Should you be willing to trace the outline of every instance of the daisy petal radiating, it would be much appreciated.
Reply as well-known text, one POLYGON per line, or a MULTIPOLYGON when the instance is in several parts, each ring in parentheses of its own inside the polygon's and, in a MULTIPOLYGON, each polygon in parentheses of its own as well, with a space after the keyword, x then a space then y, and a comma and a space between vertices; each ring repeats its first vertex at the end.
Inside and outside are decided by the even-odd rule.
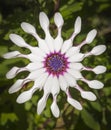
POLYGON ((47 16, 44 12, 41 12, 39 16, 39 21, 41 26, 44 31, 48 31, 47 30, 49 27, 49 20, 47 16))
POLYGON ((29 74, 27 78, 35 81, 36 79, 42 75, 45 71, 43 68, 41 69, 39 69, 35 71, 33 71, 29 74))
POLYGON ((91 54, 95 55, 99 55, 103 53, 106 49, 106 46, 104 45, 97 45, 99 46, 95 46, 91 51, 91 54))
POLYGON ((53 78, 51 74, 47 79, 47 80, 43 88, 44 89, 44 93, 48 94, 51 93, 52 83, 53 85, 53 78))
POLYGON ((76 70, 81 70, 83 67, 84 66, 80 63, 70 63, 69 66, 69 68, 76 70))
POLYGON ((89 81, 90 80, 83 79, 83 81, 87 83, 90 88, 99 89, 103 88, 104 84, 101 82, 97 80, 93 80, 89 81))
POLYGON ((63 39, 62 38, 61 39, 59 35, 55 38, 54 43, 54 49, 56 52, 60 51, 61 47, 63 43, 63 39), (59 44, 58 45, 58 43, 59 43, 59 44))
POLYGON ((44 41, 45 40, 39 40, 39 41, 38 45, 41 50, 47 54, 51 52, 50 51, 47 45, 44 41))
POLYGON ((74 31, 71 37, 70 38, 71 41, 73 41, 75 37, 81 30, 81 18, 78 16, 75 21, 74 26, 74 31))
POLYGON ((42 73, 44 74, 40 75, 40 77, 39 77, 35 80, 34 87, 39 87, 40 91, 41 90, 45 83, 48 77, 48 74, 46 73, 42 73))
POLYGON ((63 91, 67 91, 66 90, 68 86, 68 83, 66 81, 63 77, 64 76, 59 76, 59 82, 60 86, 63 91))
POLYGON ((85 40, 87 44, 90 44, 94 39, 97 33, 97 30, 95 29, 91 30, 87 35, 86 40, 85 40))
POLYGON ((48 96, 48 95, 49 94, 45 95, 39 100, 37 107, 37 113, 39 114, 43 113, 42 112, 45 108, 48 96))
POLYGON ((13 67, 9 72, 8 71, 6 75, 7 79, 11 79, 15 77, 17 74, 19 70, 19 67, 13 67))
POLYGON ((52 94, 54 95, 58 94, 60 90, 59 83, 57 77, 53 77, 52 79, 52 83, 53 85, 51 91, 52 94))
POLYGON ((106 72, 106 67, 101 65, 96 66, 93 70, 92 68, 92 70, 94 73, 99 74, 106 72))
POLYGON ((68 40, 66 40, 63 44, 62 48, 61 49, 62 54, 63 53, 67 52, 67 51, 72 45, 72 40, 70 39, 68 40))
POLYGON ((21 47, 25 47, 29 46, 29 45, 25 43, 24 39, 20 36, 16 34, 10 34, 9 36, 12 42, 16 44, 16 45, 21 47))
POLYGON ((79 62, 83 60, 84 56, 85 55, 81 53, 77 53, 77 54, 72 55, 74 56, 69 57, 68 61, 71 62, 79 62))
POLYGON ((65 75, 64 73, 64 78, 65 78, 68 84, 68 85, 72 87, 76 85, 76 81, 75 78, 73 78, 70 74, 66 73, 65 75))
POLYGON ((95 93, 94 95, 92 92, 88 91, 81 91, 81 94, 82 98, 87 99, 91 101, 95 101, 96 99, 95 93))
POLYGON ((43 62, 43 60, 44 60, 42 56, 40 58, 39 55, 36 59, 36 56, 33 54, 31 53, 27 55, 20 55, 17 57, 23 57, 28 59, 33 62, 43 62))
POLYGON ((44 89, 44 93, 43 97, 39 100, 37 108, 37 113, 40 114, 41 114, 41 113, 44 109, 46 105, 47 99, 51 91, 52 81, 52 76, 49 76, 47 79, 47 80, 43 88, 44 89))
POLYGON ((58 13, 55 13, 54 17, 54 21, 57 27, 60 28, 62 25, 63 27, 64 21, 61 14, 57 12, 58 13))
POLYGON ((51 110, 53 114, 56 118, 59 117, 60 111, 57 104, 55 100, 54 100, 51 106, 51 110))
POLYGON ((34 89, 33 87, 29 90, 24 92, 19 95, 16 101, 21 104, 22 103, 26 102, 26 101, 30 100, 33 94, 37 89, 38 88, 34 89))
POLYGON ((45 54, 40 48, 36 47, 32 49, 31 48, 32 53, 38 56, 39 57, 44 57, 45 55, 45 54))
POLYGON ((22 54, 18 51, 12 51, 14 52, 10 52, 3 55, 3 57, 7 59, 14 58, 20 54, 22 54))
POLYGON ((67 51, 66 56, 68 57, 72 56, 77 53, 79 53, 80 49, 77 47, 72 47, 67 51))
POLYGON ((20 94, 16 101, 18 102, 16 103, 23 103, 31 99, 32 95, 33 94, 29 91, 31 90, 24 92, 20 94))
MULTIPOLYGON (((106 49, 106 45, 99 45, 94 47, 91 51, 87 51, 87 53, 85 53, 81 52, 81 48, 86 44, 90 44, 94 39, 95 38, 97 33, 96 29, 91 30, 87 35, 85 40, 84 40, 79 44, 75 46, 73 43, 75 36, 80 33, 81 29, 81 18, 78 16, 75 21, 74 26, 74 31, 71 36, 67 39, 63 40, 62 35, 62 29, 64 22, 62 15, 59 12, 55 13, 54 18, 54 22, 57 28, 53 33, 57 32, 57 34, 55 38, 52 37, 49 29, 53 29, 54 25, 49 27, 49 20, 47 15, 43 12, 42 11, 39 15, 39 20, 41 27, 43 30, 45 34, 45 38, 41 38, 37 33, 36 28, 32 25, 30 23, 24 22, 21 23, 21 28, 27 33, 34 37, 37 42, 37 46, 32 46, 26 42, 25 41, 22 37, 16 34, 10 34, 9 36, 12 42, 16 45, 20 47, 24 47, 30 51, 31 52, 27 54, 23 54, 18 51, 15 51, 4 54, 3 57, 7 59, 14 58, 26 58, 29 62, 26 66, 22 67, 19 67, 15 66, 7 72, 6 77, 7 79, 11 79, 15 77, 18 73, 25 71, 27 71, 30 73, 23 79, 19 79, 13 84, 9 90, 9 93, 13 93, 18 91, 26 86, 32 81, 34 85, 28 90, 23 92, 18 96, 17 101, 19 103, 23 103, 31 99, 33 94, 37 90, 42 91, 43 89, 43 95, 39 101, 38 100, 37 109, 37 113, 40 114, 42 113, 46 106, 47 100, 50 94, 52 95, 53 99, 52 103, 50 107, 53 115, 57 118, 60 114, 60 112, 59 108, 57 104, 57 97, 60 92, 60 88, 67 96, 67 102, 77 109, 82 111, 82 105, 76 100, 71 97, 70 91, 70 87, 79 91, 81 95, 82 98, 92 101, 96 100, 96 95, 90 91, 86 91, 81 88, 78 84, 79 80, 84 82, 91 88, 95 89, 99 89, 103 88, 104 84, 101 82, 97 80, 89 80, 84 78, 82 74, 84 70, 89 73, 91 71, 95 73, 96 74, 100 74, 106 72, 106 67, 101 65, 99 65, 93 68, 87 67, 84 66, 84 58, 85 58, 92 55, 99 55, 103 53, 106 49), (83 64, 81 63, 83 60, 83 64)), ((25 64, 28 62, 24 62, 25 64)))
POLYGON ((31 80, 25 79, 27 80, 20 79, 18 80, 10 87, 9 91, 10 95, 12 93, 14 93, 21 89, 23 85, 30 81, 31 80))
POLYGON ((72 69, 69 69, 67 70, 69 74, 70 73, 73 77, 74 76, 75 79, 81 79, 82 77, 82 75, 78 70, 74 69, 76 70, 72 69))
POLYGON ((36 32, 36 31, 35 27, 30 24, 26 22, 22 22, 21 25, 22 29, 26 32, 30 34, 35 34, 36 32))
POLYGON ((103 88, 104 84, 101 82, 97 80, 91 80, 93 81, 88 81, 88 83, 89 87, 97 89, 99 89, 103 88))
POLYGON ((42 62, 34 62, 36 63, 31 63, 26 66, 25 68, 30 71, 36 70, 42 68, 43 68, 43 66, 42 62))
POLYGON ((45 33, 46 37, 45 38, 46 44, 47 44, 49 49, 52 51, 54 51, 54 45, 53 44, 54 40, 51 36, 49 32, 49 20, 47 16, 44 12, 41 12, 39 16, 39 18, 40 24, 45 33), (43 21, 44 21, 44 22, 43 23, 43 21))
POLYGON ((81 17, 78 16, 76 19, 74 26, 74 33, 78 34, 79 32, 80 34, 81 28, 81 17))
POLYGON ((74 107, 79 110, 82 110, 82 108, 81 104, 77 101, 69 97, 67 97, 67 99, 68 103, 72 105, 74 107))
POLYGON ((75 87, 79 92, 80 90, 80 93, 82 97, 83 98, 91 101, 95 101, 96 99, 96 98, 95 94, 89 91, 85 91, 78 85, 75 86, 75 87))
POLYGON ((30 71, 31 73, 31 71, 39 69, 43 67, 42 63, 41 62, 37 62, 35 63, 31 63, 29 64, 25 67, 20 68, 18 67, 13 67, 6 75, 7 79, 12 79, 13 78, 19 73, 23 71, 30 71))
POLYGON ((54 40, 54 49, 56 52, 60 51, 61 47, 63 43, 63 40, 61 36, 61 30, 64 22, 62 17, 60 13, 55 13, 54 18, 54 20, 58 30, 58 34, 56 38, 54 40))

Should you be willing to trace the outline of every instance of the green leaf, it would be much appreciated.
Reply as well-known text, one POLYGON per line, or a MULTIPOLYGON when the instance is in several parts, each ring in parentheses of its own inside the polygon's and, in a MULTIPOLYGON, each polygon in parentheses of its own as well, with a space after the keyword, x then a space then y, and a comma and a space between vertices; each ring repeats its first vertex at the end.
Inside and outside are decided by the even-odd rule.
POLYGON ((86 110, 84 108, 81 112, 81 116, 85 124, 90 128, 94 130, 100 130, 100 125, 99 124, 94 118, 91 114, 92 113, 90 113, 86 110))
POLYGON ((25 104, 25 108, 26 110, 30 110, 32 106, 33 105, 29 102, 26 102, 25 104))
POLYGON ((67 19, 72 16, 70 15, 75 12, 80 11, 82 8, 83 3, 82 2, 78 2, 76 3, 75 3, 71 5, 65 5, 60 9, 60 13, 61 11, 63 16, 66 20, 67 19))
POLYGON ((8 51, 8 47, 6 46, 0 46, 0 56, 1 56, 8 51))
POLYGON ((16 114, 14 113, 2 113, 1 116, 0 121, 1 119, 1 124, 4 125, 9 121, 13 122, 18 120, 18 118, 16 114))
POLYGON ((106 96, 110 96, 111 94, 111 87, 105 87, 104 89, 103 87, 103 91, 105 95, 106 96))
POLYGON ((90 102, 91 106, 96 110, 100 112, 102 111, 102 106, 98 103, 100 102, 90 102))

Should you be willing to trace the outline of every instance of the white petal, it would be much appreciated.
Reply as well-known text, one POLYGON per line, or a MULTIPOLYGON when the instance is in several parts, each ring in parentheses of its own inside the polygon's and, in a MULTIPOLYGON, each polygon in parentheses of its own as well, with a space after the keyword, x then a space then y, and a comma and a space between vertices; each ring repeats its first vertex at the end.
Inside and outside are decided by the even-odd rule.
POLYGON ((104 84, 101 82, 97 80, 91 80, 93 81, 89 81, 87 82, 90 88, 99 89, 103 88, 104 84))
POLYGON ((44 89, 44 96, 39 100, 37 108, 37 113, 40 114, 41 114, 41 113, 44 109, 45 108, 47 99, 51 91, 51 83, 50 83, 52 80, 52 76, 49 76, 45 84, 44 89))
POLYGON ((51 93, 52 88, 53 84, 52 80, 53 82, 53 78, 52 75, 49 75, 49 77, 47 79, 43 89, 44 89, 44 93, 49 94, 47 93, 51 93))
POLYGON ((48 96, 49 95, 44 95, 38 102, 37 109, 37 113, 40 114, 41 114, 44 109, 45 108, 48 96))
MULTIPOLYGON (((43 63, 41 62, 37 62, 33 63, 29 63, 26 67, 18 68, 20 67, 13 67, 9 72, 8 71, 6 75, 7 79, 12 79, 13 78, 19 73, 23 71, 28 71, 32 72, 32 71, 43 68, 43 63)), ((40 70, 38 70, 38 71, 39 71, 40 70)))
POLYGON ((35 63, 30 63, 25 67, 30 71, 32 71, 38 69, 43 68, 43 63, 41 62, 33 62, 35 63))
POLYGON ((52 78, 52 84, 51 89, 52 87, 51 92, 54 96, 55 95, 59 93, 60 89, 58 80, 56 76, 52 78))
POLYGON ((68 103, 72 105, 74 107, 79 110, 82 110, 82 108, 81 104, 77 101, 69 97, 67 97, 67 99, 68 103))
POLYGON ((56 118, 59 117, 60 111, 56 102, 57 101, 53 101, 52 105, 51 106, 51 110, 53 114, 56 118))
POLYGON ((51 33, 47 32, 46 33, 45 41, 48 47, 51 52, 54 52, 54 40, 50 34, 51 33))
POLYGON ((33 62, 37 62, 40 61, 38 62, 45 60, 41 57, 35 57, 37 56, 31 53, 26 55, 24 54, 22 54, 18 51, 12 51, 14 52, 10 52, 3 55, 3 57, 7 59, 20 57, 29 59, 29 60, 33 62))
POLYGON ((46 82, 48 75, 47 73, 43 73, 41 76, 36 79, 34 83, 34 87, 39 87, 40 89, 40 91, 46 82))
POLYGON ((36 30, 34 26, 26 22, 22 22, 21 25, 22 29, 26 32, 30 34, 36 33, 36 30))
POLYGON ((10 94, 16 92, 21 89, 24 84, 30 81, 27 80, 27 81, 23 79, 20 79, 18 80, 10 87, 9 92, 10 94))
POLYGON ((91 101, 95 101, 96 99, 95 93, 94 95, 92 92, 88 91, 81 91, 81 96, 85 99, 87 99, 91 101))
POLYGON ((16 67, 13 67, 9 72, 8 71, 6 75, 7 79, 11 79, 15 77, 18 73, 25 71, 30 71, 30 72, 34 70, 42 68, 43 66, 41 62, 36 62, 38 63, 30 63, 25 67, 20 68, 15 66, 16 67))
POLYGON ((23 47, 27 47, 29 45, 25 43, 24 39, 20 36, 16 34, 10 34, 9 36, 12 42, 16 44, 18 46, 23 47))
POLYGON ((19 103, 23 103, 31 99, 32 95, 35 91, 36 89, 33 88, 33 87, 29 90, 24 92, 19 95, 16 101, 19 103))
POLYGON ((39 16, 39 21, 41 26, 44 31, 48 29, 49 27, 49 20, 47 16, 44 12, 41 12, 39 16))
POLYGON ((13 67, 8 73, 7 71, 6 77, 7 79, 11 79, 15 77, 17 75, 17 71, 20 69, 17 67, 13 67))
POLYGON ((67 59, 69 60, 67 61, 72 62, 79 62, 83 60, 84 56, 84 54, 80 53, 76 53, 78 54, 75 54, 67 59))
MULTIPOLYGON (((45 41, 45 40, 40 38, 37 33, 32 33, 34 34, 30 34, 38 41, 38 45, 41 50, 45 53, 48 54, 46 53, 50 52, 48 47, 45 41)), ((34 46, 33 48, 35 48, 34 46)), ((37 48, 37 47, 36 46, 36 48, 37 48)), ((32 48, 31 47, 31 49, 32 49, 32 48)))
POLYGON ((81 70, 83 67, 84 66, 80 63, 71 63, 67 66, 69 66, 69 68, 77 70, 81 70))
POLYGON ((33 62, 40 62, 44 61, 44 58, 42 57, 37 56, 31 53, 27 55, 25 55, 21 54, 23 55, 19 55, 19 57, 23 57, 28 59, 33 62))
POLYGON ((66 53, 66 52, 72 45, 72 40, 70 39, 68 40, 67 40, 64 42, 62 47, 61 50, 62 53, 66 53))
POLYGON ((80 49, 77 47, 72 47, 66 52, 66 56, 69 57, 75 54, 75 53, 79 53, 80 49))
POLYGON ((97 45, 99 46, 95 46, 91 51, 91 54, 95 55, 99 55, 103 53, 106 49, 106 46, 104 45, 97 45))
POLYGON ((96 29, 94 29, 90 31, 87 35, 86 40, 85 40, 87 44, 90 44, 94 39, 97 33, 96 29))
POLYGON ((49 20, 47 16, 44 12, 41 12, 39 16, 39 18, 40 24, 45 33, 45 41, 47 45, 51 52, 55 51, 54 50, 54 44, 53 46, 54 40, 51 36, 49 30, 49 20))
POLYGON ((61 14, 57 12, 56 14, 55 12, 54 19, 55 23, 58 28, 62 26, 64 22, 64 21, 61 14))
POLYGON ((35 80, 39 77, 44 73, 45 73, 45 69, 43 68, 37 70, 36 71, 32 71, 28 76, 27 78, 33 80, 35 80))
POLYGON ((69 74, 70 73, 73 77, 74 76, 75 79, 81 79, 82 77, 81 73, 80 72, 80 71, 73 69, 72 70, 71 68, 67 70, 69 74))
POLYGON ((76 19, 74 27, 74 29, 75 31, 73 32, 77 34, 80 33, 81 29, 81 18, 78 16, 76 19))
POLYGON ((60 75, 59 78, 59 82, 60 86, 63 91, 67 91, 66 90, 68 86, 67 82, 66 81, 63 76, 60 75))
POLYGON ((46 53, 46 54, 50 52, 50 51, 47 45, 44 40, 39 40, 39 41, 38 45, 41 50, 46 53))
POLYGON ((54 50, 57 52, 59 52, 61 48, 63 43, 63 38, 62 40, 61 36, 58 35, 55 39, 54 42, 54 50))
POLYGON ((97 74, 100 74, 106 72, 106 67, 101 65, 99 65, 95 67, 92 71, 97 74))
POLYGON ((40 49, 41 48, 35 47, 31 50, 34 55, 35 53, 37 57, 45 57, 47 55, 40 49))
POLYGON ((18 51, 12 51, 14 52, 9 52, 3 55, 4 58, 8 59, 12 58, 16 58, 17 55, 22 54, 18 51))
POLYGON ((76 85, 76 81, 75 78, 73 78, 70 74, 66 73, 65 72, 64 77, 66 80, 69 86, 74 87, 76 85))

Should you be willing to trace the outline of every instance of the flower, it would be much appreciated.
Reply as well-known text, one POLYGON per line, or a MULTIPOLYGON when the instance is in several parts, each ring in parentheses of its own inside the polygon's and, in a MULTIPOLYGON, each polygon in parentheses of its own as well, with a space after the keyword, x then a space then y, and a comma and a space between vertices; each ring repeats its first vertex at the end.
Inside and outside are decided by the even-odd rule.
POLYGON ((28 76, 27 77, 23 79, 19 79, 13 84, 9 90, 9 94, 16 92, 22 88, 25 84, 33 80, 34 84, 29 90, 28 90, 21 93, 17 99, 18 104, 19 103, 23 103, 29 100, 32 96, 35 91, 39 89, 39 90, 43 90, 43 94, 42 98, 38 101, 37 109, 37 113, 39 114, 43 111, 46 106, 46 103, 48 98, 51 93, 53 97, 53 101, 51 105, 51 109, 52 113, 55 117, 59 117, 60 113, 59 106, 58 108, 57 101, 57 97, 60 91, 60 89, 66 93, 67 97, 67 102, 77 109, 82 111, 82 105, 76 100, 72 98, 69 89, 69 87, 76 89, 80 92, 82 98, 92 101, 96 100, 96 98, 95 94, 90 91, 86 91, 81 88, 76 81, 80 80, 86 83, 90 88, 97 89, 103 88, 103 83, 97 80, 89 80, 85 79, 81 73, 82 70, 91 71, 95 73, 96 74, 100 74, 105 72, 106 71, 106 67, 101 65, 99 65, 94 68, 88 68, 84 66, 81 62, 83 59, 91 55, 95 55, 96 56, 101 54, 106 50, 106 46, 104 45, 100 45, 96 46, 89 52, 84 54, 80 52, 81 47, 86 44, 90 44, 96 36, 97 32, 95 29, 91 30, 87 35, 85 40, 80 44, 76 46, 73 46, 73 41, 75 37, 81 30, 81 19, 82 18, 78 17, 77 18, 74 25, 74 31, 70 38, 64 41, 63 40, 61 36, 61 30, 64 23, 63 19, 60 13, 55 13, 54 17, 54 21, 57 27, 58 31, 57 37, 55 39, 50 35, 49 28, 49 20, 47 16, 44 12, 41 12, 39 16, 39 21, 42 29, 44 30, 45 34, 45 39, 40 38, 37 33, 35 28, 31 24, 24 22, 21 23, 21 27, 25 32, 30 34, 36 39, 38 43, 38 47, 34 47, 26 43, 24 39, 20 36, 16 34, 10 34, 10 38, 13 43, 20 47, 24 47, 30 50, 32 52, 29 54, 22 54, 18 51, 15 51, 4 54, 3 57, 7 59, 21 57, 26 58, 30 60, 30 63, 26 66, 21 68, 14 66, 6 75, 7 79, 11 79, 15 77, 18 73, 25 71, 29 71, 30 72, 28 76))

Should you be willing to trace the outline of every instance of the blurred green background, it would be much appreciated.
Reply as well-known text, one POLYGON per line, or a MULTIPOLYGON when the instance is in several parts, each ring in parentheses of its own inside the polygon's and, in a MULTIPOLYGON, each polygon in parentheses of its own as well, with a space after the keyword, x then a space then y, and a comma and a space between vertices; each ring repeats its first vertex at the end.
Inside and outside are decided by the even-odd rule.
MULTIPOLYGON (((0 0, 0 130, 111 130, 111 57, 110 59, 111 53, 111 0, 0 0), (9 33, 15 33, 21 35, 30 45, 36 46, 36 42, 34 38, 23 32, 20 27, 20 23, 24 21, 28 22, 35 26, 39 35, 44 38, 44 34, 39 24, 39 19, 38 19, 40 11, 45 11, 50 19, 51 23, 50 27, 52 35, 55 37, 57 32, 56 28, 53 22, 53 16, 55 12, 60 11, 63 16, 65 22, 62 31, 62 35, 65 40, 72 34, 73 30, 74 21, 78 15, 82 17, 82 30, 80 34, 76 38, 74 42, 76 45, 80 43, 91 29, 96 28, 98 32, 96 38, 93 43, 82 48, 82 52, 86 52, 96 45, 103 44, 107 46, 106 52, 100 56, 94 57, 94 56, 87 58, 82 63, 87 66, 93 67, 100 64, 107 66, 107 71, 105 74, 97 75, 97 76, 92 73, 88 72, 89 73, 83 72, 84 76, 89 79, 97 79, 101 81, 105 84, 104 88, 100 90, 92 90, 97 96, 97 101, 93 102, 88 101, 81 98, 79 92, 76 92, 76 90, 72 89, 71 92, 74 98, 78 100, 82 103, 84 109, 81 112, 75 109, 66 102, 66 95, 61 91, 58 97, 58 103, 61 113, 60 118, 54 118, 50 111, 50 105, 52 101, 52 97, 49 98, 47 104, 46 108, 41 115, 37 115, 36 112, 37 101, 41 98, 43 92, 35 92, 31 100, 23 104, 17 104, 16 101, 17 96, 24 90, 22 90, 14 94, 9 95, 8 90, 11 85, 20 77, 24 78, 28 73, 21 73, 15 78, 11 80, 6 80, 5 74, 14 66, 25 66, 28 62, 27 60, 19 58, 17 59, 4 60, 2 57, 3 54, 14 50, 18 50, 27 54, 28 50, 23 48, 18 47, 12 43, 9 39, 9 33)), ((86 84, 80 83, 85 89, 90 90, 86 84)), ((30 84, 27 85, 30 86, 30 84)))

